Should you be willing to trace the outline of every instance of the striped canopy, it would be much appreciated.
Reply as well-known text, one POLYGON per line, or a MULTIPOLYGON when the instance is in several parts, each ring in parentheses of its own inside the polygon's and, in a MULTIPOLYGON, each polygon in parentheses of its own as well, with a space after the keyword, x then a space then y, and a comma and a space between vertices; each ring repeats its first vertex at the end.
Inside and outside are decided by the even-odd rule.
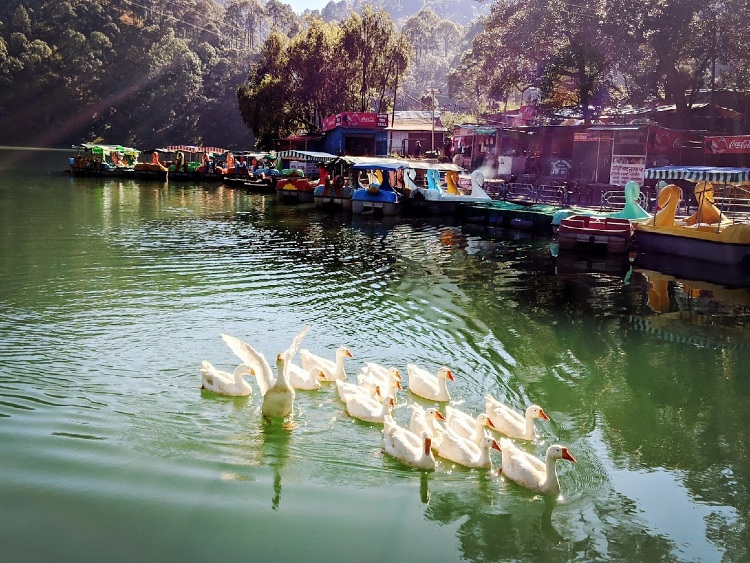
POLYGON ((337 158, 337 156, 326 152, 303 151, 299 150, 289 150, 285 151, 280 151, 276 154, 279 158, 291 160, 310 161, 327 163, 337 158))
POLYGON ((721 183, 744 183, 750 181, 750 168, 709 167, 709 166, 667 166, 646 169, 645 179, 668 180, 677 180, 681 179, 696 182, 705 181, 721 183))

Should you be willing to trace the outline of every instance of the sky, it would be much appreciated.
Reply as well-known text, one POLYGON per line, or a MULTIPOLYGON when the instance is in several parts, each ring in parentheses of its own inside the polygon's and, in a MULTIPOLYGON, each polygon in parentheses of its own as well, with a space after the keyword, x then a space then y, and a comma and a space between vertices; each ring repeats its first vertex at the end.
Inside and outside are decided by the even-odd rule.
POLYGON ((315 9, 322 10, 327 4, 329 0, 281 0, 283 1, 291 6, 294 11, 298 14, 302 12, 306 9, 315 9))

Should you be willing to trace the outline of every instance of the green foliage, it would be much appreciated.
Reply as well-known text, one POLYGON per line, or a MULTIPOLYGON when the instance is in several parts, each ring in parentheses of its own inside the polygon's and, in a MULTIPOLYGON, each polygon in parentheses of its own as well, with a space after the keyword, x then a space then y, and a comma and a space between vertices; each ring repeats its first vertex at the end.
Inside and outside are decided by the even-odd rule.
POLYGON ((260 147, 272 148, 273 140, 301 130, 314 130, 324 116, 344 111, 387 111, 403 74, 408 66, 410 48, 385 12, 365 9, 363 15, 353 14, 343 22, 326 23, 314 16, 307 16, 306 25, 298 34, 288 40, 280 34, 272 34, 267 40, 245 83, 238 90, 238 98, 243 120, 255 133, 260 147))

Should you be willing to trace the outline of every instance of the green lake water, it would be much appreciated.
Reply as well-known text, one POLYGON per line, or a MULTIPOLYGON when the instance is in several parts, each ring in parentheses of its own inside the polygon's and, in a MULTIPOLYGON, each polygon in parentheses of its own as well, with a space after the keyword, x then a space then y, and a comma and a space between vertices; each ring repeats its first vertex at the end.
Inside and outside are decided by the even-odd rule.
MULTIPOLYGON (((724 288, 610 260, 554 258, 548 238, 482 229, 437 219, 396 219, 386 224, 277 204, 272 196, 206 185, 70 178, 62 174, 69 153, 0 150, 0 543, 3 561, 598 561, 750 561, 750 366, 750 294, 744 287, 724 288), (262 423, 258 387, 250 398, 225 398, 200 390, 198 367, 203 359, 230 372, 238 362, 219 336, 223 332, 239 336, 273 359, 307 323, 312 327, 302 346, 331 359, 337 346, 346 344, 355 356, 345 364, 351 381, 365 360, 396 366, 405 374, 407 363, 453 369, 452 403, 477 415, 488 393, 520 410, 537 402, 552 420, 537 423, 539 440, 521 446, 541 457, 552 442, 567 445, 579 463, 558 462, 562 496, 549 500, 503 478, 497 451, 492 470, 468 470, 440 460, 434 473, 411 470, 383 454, 381 427, 349 419, 333 385, 297 393, 293 430, 262 423)), ((402 391, 394 415, 405 422, 413 396, 402 391)))

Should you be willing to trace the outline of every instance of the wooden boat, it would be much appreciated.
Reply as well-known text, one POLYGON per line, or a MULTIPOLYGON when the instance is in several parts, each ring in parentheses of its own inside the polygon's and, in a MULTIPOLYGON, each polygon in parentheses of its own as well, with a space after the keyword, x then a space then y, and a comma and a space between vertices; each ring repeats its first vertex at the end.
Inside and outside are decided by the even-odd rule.
POLYGON ((188 181, 219 182, 223 180, 224 169, 219 166, 209 164, 225 158, 227 151, 221 148, 213 147, 203 147, 187 145, 175 145, 157 149, 158 153, 164 157, 159 159, 162 164, 168 168, 168 177, 170 181, 188 181))
POLYGON ((623 253, 628 252, 633 234, 633 225, 629 219, 583 215, 572 215, 561 220, 558 232, 558 241, 561 249, 590 248, 598 248, 611 253, 623 253))
POLYGON ((734 207, 744 210, 750 208, 750 192, 746 187, 750 182, 750 168, 672 167, 648 169, 646 178, 680 179, 696 182, 695 194, 698 204, 697 211, 687 218, 677 218, 676 213, 683 194, 679 186, 672 184, 662 188, 658 196, 658 212, 648 221, 635 223, 634 241, 639 252, 654 252, 692 258, 702 261, 728 266, 747 265, 750 261, 750 224, 747 220, 747 213, 737 213, 729 216, 716 205, 717 198, 727 210, 734 207), (714 182, 720 186, 721 197, 716 198, 714 182))

